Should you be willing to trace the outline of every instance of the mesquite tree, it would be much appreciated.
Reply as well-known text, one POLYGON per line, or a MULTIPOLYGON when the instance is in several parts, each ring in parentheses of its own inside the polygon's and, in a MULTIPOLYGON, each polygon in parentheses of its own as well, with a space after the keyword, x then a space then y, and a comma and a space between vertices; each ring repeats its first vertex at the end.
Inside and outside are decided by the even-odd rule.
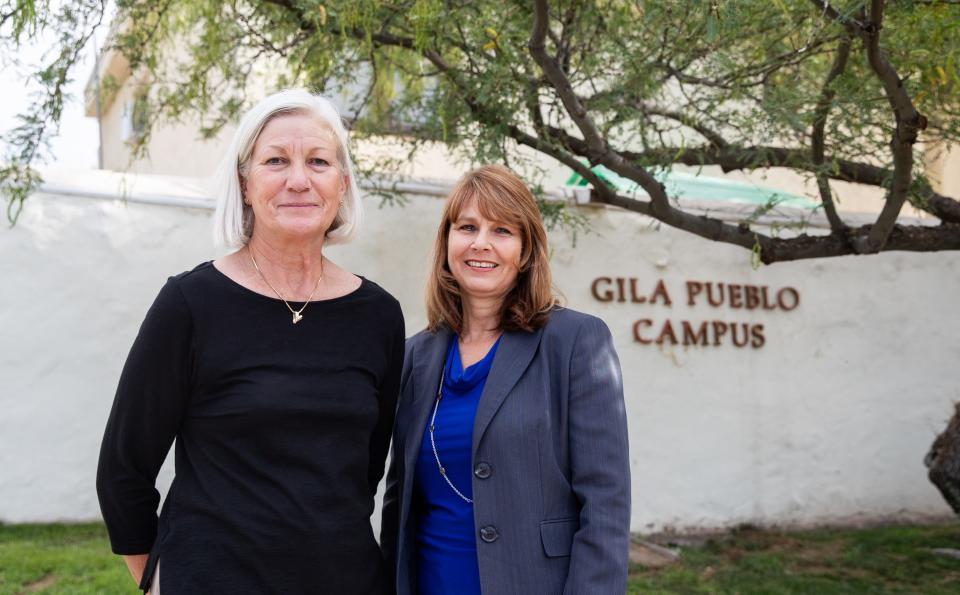
MULTIPOLYGON (((960 201, 933 191, 919 154, 933 144, 960 141, 960 3, 953 0, 864 0, 612 1, 474 1, 409 0, 405 2, 300 0, 117 0, 111 44, 125 54, 148 92, 148 122, 198 114, 206 134, 213 134, 247 105, 250 88, 304 85, 319 90, 356 89, 353 126, 359 134, 402 133, 413 142, 440 141, 479 160, 509 160, 521 145, 570 167, 593 184, 592 200, 639 212, 707 239, 749 248, 762 263, 893 250, 931 251, 960 249, 960 201), (720 166, 724 171, 779 167, 814 176, 831 233, 781 235, 757 229, 750 218, 732 223, 683 211, 654 174, 674 163, 720 166), (882 187, 884 203, 874 223, 851 227, 839 214, 831 179, 882 187), (623 196, 590 170, 598 163, 639 184, 647 196, 623 196), (897 218, 905 201, 938 217, 939 226, 898 225, 897 218)), ((62 45, 40 77, 48 91, 24 116, 23 124, 5 138, 10 151, 0 177, 13 218, 38 178, 32 168, 62 109, 64 82, 85 41, 104 18, 104 0, 74 0, 55 6, 30 0, 6 0, 0 9, 0 44, 8 53, 34 31, 53 29, 62 45)))

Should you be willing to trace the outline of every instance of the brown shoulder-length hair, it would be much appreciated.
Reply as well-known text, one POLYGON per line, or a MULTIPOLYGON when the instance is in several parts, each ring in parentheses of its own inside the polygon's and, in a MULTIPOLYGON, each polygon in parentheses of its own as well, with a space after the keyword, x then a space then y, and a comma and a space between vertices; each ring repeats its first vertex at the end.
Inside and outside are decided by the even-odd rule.
POLYGON ((462 332, 463 314, 460 287, 450 271, 447 261, 448 241, 450 228, 470 201, 475 201, 477 209, 484 218, 516 226, 521 237, 521 252, 516 283, 505 299, 501 313, 500 329, 511 331, 515 330, 532 331, 544 325, 558 300, 553 291, 548 260, 547 237, 536 201, 524 182, 509 168, 499 165, 486 165, 470 171, 461 177, 447 199, 434 244, 433 265, 428 278, 426 294, 428 328, 434 332, 444 323, 456 333, 462 332))

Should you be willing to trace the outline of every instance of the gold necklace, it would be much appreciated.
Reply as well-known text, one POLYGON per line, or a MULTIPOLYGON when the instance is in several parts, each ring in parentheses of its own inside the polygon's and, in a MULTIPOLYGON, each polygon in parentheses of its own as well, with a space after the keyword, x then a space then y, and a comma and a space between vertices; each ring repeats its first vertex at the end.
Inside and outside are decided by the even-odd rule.
POLYGON ((292 314, 292 323, 296 324, 303 319, 303 312, 316 293, 322 280, 323 274, 323 261, 321 256, 320 269, 320 276, 311 294, 299 310, 294 310, 287 301, 267 279, 258 265, 251 250, 248 245, 248 253, 255 268, 261 278, 274 292, 284 303, 288 309, 292 314))

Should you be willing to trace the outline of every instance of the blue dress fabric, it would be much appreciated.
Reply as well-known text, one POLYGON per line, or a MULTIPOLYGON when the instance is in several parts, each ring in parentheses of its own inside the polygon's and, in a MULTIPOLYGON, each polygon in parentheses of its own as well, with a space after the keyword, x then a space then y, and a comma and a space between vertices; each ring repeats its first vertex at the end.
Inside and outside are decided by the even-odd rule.
MULTIPOLYGON (((418 522, 416 528, 416 560, 418 592, 422 595, 440 595, 447 594, 468 595, 481 594, 472 505, 457 495, 439 472, 431 444, 428 419, 416 464, 413 492, 413 505, 418 522)), ((434 437, 439 458, 449 478, 461 493, 472 500, 472 433, 478 405, 500 338, 481 361, 463 369, 456 335, 448 349, 444 368, 442 394, 434 425, 434 437)))

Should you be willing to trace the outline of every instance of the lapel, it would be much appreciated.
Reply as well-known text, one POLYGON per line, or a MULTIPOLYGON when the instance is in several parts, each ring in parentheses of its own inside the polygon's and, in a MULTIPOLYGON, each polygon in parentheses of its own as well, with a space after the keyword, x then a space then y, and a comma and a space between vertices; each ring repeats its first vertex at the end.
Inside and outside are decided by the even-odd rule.
POLYGON ((413 387, 415 391, 411 405, 412 410, 411 425, 407 432, 404 451, 405 459, 405 471, 411 479, 427 422, 433 407, 449 342, 452 336, 450 329, 445 326, 429 336, 415 355, 413 375, 413 387))
POLYGON ((515 331, 505 332, 496 353, 479 402, 473 430, 473 449, 476 450, 488 426, 510 392, 529 365, 538 347, 542 336, 543 327, 533 332, 515 331))

